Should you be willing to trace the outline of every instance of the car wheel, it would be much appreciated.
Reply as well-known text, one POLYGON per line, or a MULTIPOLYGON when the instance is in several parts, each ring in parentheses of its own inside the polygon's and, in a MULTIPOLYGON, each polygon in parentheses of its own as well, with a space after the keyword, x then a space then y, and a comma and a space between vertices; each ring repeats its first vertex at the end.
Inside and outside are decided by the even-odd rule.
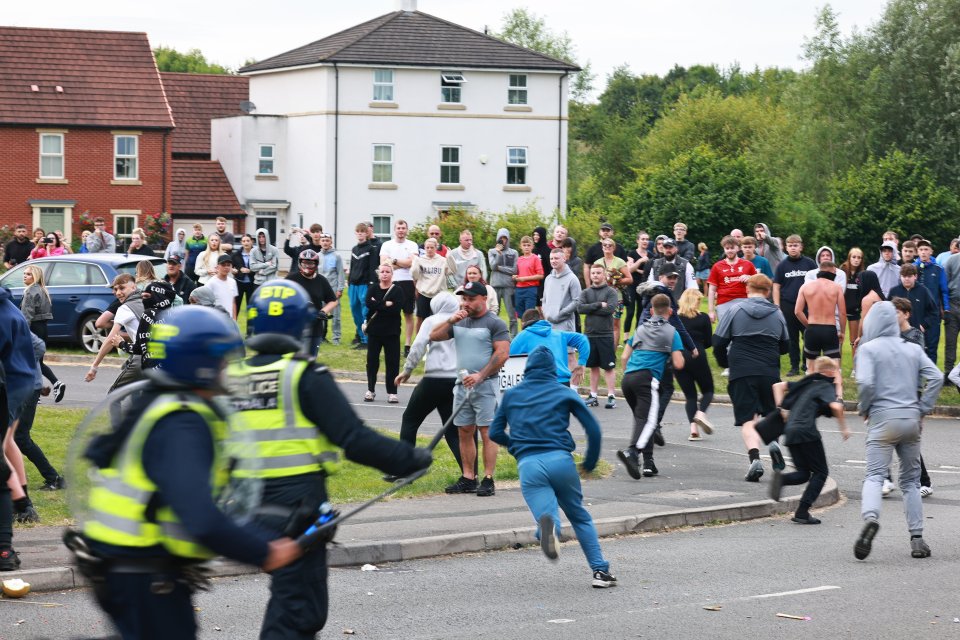
POLYGON ((108 333, 105 330, 96 328, 95 323, 99 315, 90 314, 82 318, 79 330, 79 335, 80 341, 84 349, 89 352, 94 354, 98 353, 108 333))

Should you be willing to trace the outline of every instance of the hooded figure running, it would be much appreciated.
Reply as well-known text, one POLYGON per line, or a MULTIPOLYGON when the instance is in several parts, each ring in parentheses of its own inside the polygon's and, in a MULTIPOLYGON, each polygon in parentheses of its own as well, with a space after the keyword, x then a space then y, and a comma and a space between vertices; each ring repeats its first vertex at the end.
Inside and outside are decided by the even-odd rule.
POLYGON ((560 530, 558 505, 562 509, 570 522, 593 573, 592 587, 605 588, 617 585, 617 579, 609 573, 609 563, 602 555, 595 526, 589 513, 584 507, 580 481, 572 453, 577 448, 569 429, 569 416, 574 413, 587 433, 587 452, 580 467, 588 472, 595 468, 599 456, 601 440, 601 426, 575 391, 558 382, 554 358, 547 346, 539 346, 529 355, 521 383, 505 392, 489 431, 490 438, 507 449, 517 460, 522 494, 536 521, 542 550, 552 561, 557 558, 557 536, 560 530))

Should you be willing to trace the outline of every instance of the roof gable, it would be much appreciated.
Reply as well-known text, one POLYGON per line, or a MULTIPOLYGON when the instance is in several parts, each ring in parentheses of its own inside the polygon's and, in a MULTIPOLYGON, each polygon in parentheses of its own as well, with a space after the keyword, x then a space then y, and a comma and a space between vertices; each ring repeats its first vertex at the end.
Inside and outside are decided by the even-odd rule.
POLYGON ((525 69, 555 71, 579 71, 577 66, 515 45, 419 11, 395 11, 304 46, 242 68, 241 73, 272 70, 321 63, 340 63, 442 67, 525 69))
POLYGON ((165 128, 173 127, 173 121, 146 33, 10 27, 0 27, 0 124, 19 124, 165 128))
POLYGON ((171 136, 173 153, 210 154, 211 119, 226 116, 243 115, 239 104, 249 99, 249 78, 232 75, 222 75, 162 72, 160 76, 176 123, 176 128, 171 136))

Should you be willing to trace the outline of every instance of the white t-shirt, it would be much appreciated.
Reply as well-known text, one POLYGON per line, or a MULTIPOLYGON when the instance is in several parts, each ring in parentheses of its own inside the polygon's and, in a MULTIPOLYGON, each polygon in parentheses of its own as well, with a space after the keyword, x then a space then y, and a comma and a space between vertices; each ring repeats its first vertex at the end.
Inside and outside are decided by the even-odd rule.
MULTIPOLYGON (((389 261, 392 265, 392 260, 396 259, 400 260, 414 257, 419 255, 419 248, 416 242, 408 239, 400 243, 394 240, 389 240, 383 243, 380 248, 380 253, 381 263, 389 261), (386 261, 384 258, 390 258, 386 261)), ((394 270, 393 281, 412 281, 412 274, 410 268, 403 268, 394 266, 394 270)))
POLYGON ((212 277, 204 286, 208 287, 214 292, 216 301, 220 305, 233 317, 235 312, 234 307, 234 303, 235 299, 238 294, 238 288, 236 282, 232 276, 228 276, 226 280, 222 280, 217 277, 212 277))
POLYGON ((135 340, 139 326, 140 321, 135 315, 133 311, 125 304, 119 307, 114 318, 114 322, 121 325, 131 340, 135 340))

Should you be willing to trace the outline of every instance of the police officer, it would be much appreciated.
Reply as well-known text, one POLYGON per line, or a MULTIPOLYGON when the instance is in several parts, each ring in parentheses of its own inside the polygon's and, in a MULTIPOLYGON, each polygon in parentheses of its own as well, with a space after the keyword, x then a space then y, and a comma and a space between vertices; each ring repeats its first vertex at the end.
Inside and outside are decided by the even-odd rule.
POLYGON ((68 533, 64 541, 76 553, 81 570, 92 579, 98 603, 113 621, 124 639, 195 638, 196 624, 191 597, 197 563, 219 554, 273 571, 301 556, 300 546, 290 539, 266 540, 234 524, 214 503, 229 476, 225 447, 226 423, 210 400, 222 391, 220 384, 226 356, 242 348, 242 341, 234 323, 215 310, 193 306, 170 310, 154 328, 151 354, 160 360, 160 368, 146 371, 151 381, 115 429, 92 440, 84 454, 97 468, 88 497, 82 536, 68 533))
MULTIPOLYGON (((402 477, 429 466, 432 460, 431 452, 382 435, 365 426, 352 409, 327 369, 303 354, 302 334, 315 315, 306 292, 291 280, 272 280, 261 285, 254 294, 248 324, 254 334, 246 343, 256 354, 228 367, 228 381, 235 411, 230 422, 232 432, 243 442, 255 442, 256 460, 241 460, 233 475, 263 479, 263 515, 258 524, 281 535, 299 536, 317 517, 318 510, 328 499, 325 483, 326 476, 336 471, 340 448, 348 459, 402 477)), ((298 561, 272 574, 271 594, 260 635, 261 639, 313 639, 325 624, 328 609, 326 552, 322 544, 298 561)))

